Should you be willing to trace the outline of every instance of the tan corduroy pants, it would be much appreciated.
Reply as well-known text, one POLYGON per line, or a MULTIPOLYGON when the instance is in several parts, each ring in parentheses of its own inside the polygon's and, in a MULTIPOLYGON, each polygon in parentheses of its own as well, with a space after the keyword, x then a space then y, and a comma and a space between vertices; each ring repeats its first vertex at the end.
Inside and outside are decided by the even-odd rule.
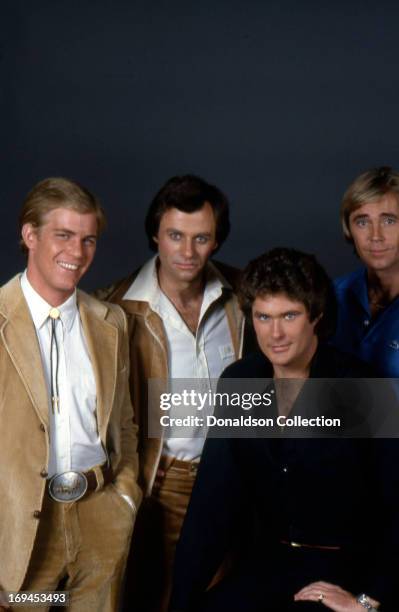
MULTIPOLYGON (((73 503, 60 503, 52 500, 46 495, 40 519, 39 528, 27 574, 21 590, 37 592, 41 591, 56 590, 60 582, 64 583, 63 590, 69 591, 70 596, 68 612, 116 612, 118 608, 119 593, 127 556, 134 520, 134 513, 128 504, 110 483, 101 491, 91 493, 85 498, 73 503)), ((48 607, 34 607, 31 612, 46 611, 48 607)), ((23 607, 30 612, 31 608, 23 607)))
POLYGON ((126 584, 123 605, 123 612, 134 610, 141 612, 166 612, 170 595, 175 551, 194 483, 198 464, 188 462, 176 462, 171 458, 165 462, 163 457, 159 468, 165 471, 165 477, 157 478, 152 495, 144 500, 140 509, 137 523, 133 538, 130 556, 126 576, 126 584))

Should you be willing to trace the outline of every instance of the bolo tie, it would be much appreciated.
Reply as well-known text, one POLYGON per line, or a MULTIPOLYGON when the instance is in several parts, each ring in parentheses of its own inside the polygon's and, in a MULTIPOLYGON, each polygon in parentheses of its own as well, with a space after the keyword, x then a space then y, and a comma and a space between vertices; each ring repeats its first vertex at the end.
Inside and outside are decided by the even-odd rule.
POLYGON ((60 316, 60 311, 56 308, 51 308, 49 315, 51 322, 50 356, 50 390, 52 409, 53 414, 57 411, 59 414, 59 389, 58 380, 59 358, 59 350, 56 333, 56 323, 60 316))

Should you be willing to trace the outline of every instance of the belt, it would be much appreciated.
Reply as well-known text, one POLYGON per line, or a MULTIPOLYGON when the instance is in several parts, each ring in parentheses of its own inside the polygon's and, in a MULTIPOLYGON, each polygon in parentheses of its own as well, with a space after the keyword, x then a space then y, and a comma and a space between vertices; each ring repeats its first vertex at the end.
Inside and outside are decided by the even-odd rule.
POLYGON ((86 472, 70 471, 54 475, 47 483, 47 489, 49 496, 57 501, 63 502, 76 501, 85 497, 91 492, 101 489, 113 480, 113 471, 111 466, 104 464, 100 466, 95 466, 86 472))
POLYGON ((199 461, 186 461, 180 460, 174 457, 166 455, 162 455, 160 459, 159 469, 166 471, 171 467, 181 469, 191 474, 196 474, 199 466, 199 461))
POLYGON ((84 473, 86 477, 88 485, 87 492, 102 488, 111 482, 114 478, 112 467, 109 465, 103 464, 84 473), (98 478, 98 471, 100 474, 100 478, 98 478))
POLYGON ((280 544, 281 544, 292 547, 293 548, 303 548, 321 550, 337 551, 341 550, 341 547, 339 546, 317 545, 304 543, 300 543, 293 541, 280 540, 280 544))

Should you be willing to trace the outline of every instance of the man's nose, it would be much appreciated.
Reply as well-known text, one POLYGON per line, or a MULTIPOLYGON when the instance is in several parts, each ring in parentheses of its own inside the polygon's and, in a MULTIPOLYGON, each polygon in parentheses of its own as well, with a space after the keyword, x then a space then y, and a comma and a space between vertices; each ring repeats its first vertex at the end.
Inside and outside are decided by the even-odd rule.
POLYGON ((83 247, 81 241, 78 239, 74 240, 69 241, 69 251, 71 255, 77 259, 81 259, 83 255, 83 247))
POLYGON ((187 238, 183 243, 183 251, 184 255, 186 258, 190 258, 193 256, 194 252, 194 246, 191 240, 192 239, 187 238))
POLYGON ((272 321, 272 330, 271 330, 273 339, 274 338, 281 338, 284 334, 282 323, 280 319, 275 319, 273 320, 272 321))
POLYGON ((372 222, 370 226, 370 232, 369 236, 370 240, 375 241, 379 241, 383 239, 383 234, 381 226, 379 222, 372 222))

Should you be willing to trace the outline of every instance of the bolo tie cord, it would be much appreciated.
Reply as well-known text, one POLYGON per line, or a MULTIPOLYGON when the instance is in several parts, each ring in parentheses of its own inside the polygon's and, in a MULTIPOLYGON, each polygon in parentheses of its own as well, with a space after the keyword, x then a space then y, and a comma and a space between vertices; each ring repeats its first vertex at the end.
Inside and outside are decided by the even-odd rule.
POLYGON ((50 354, 50 367, 51 387, 50 391, 51 393, 52 411, 54 415, 55 409, 59 412, 59 393, 58 378, 59 356, 59 351, 57 339, 56 334, 56 322, 57 318, 51 317, 51 331, 50 354), (54 365, 53 353, 53 349, 55 349, 55 363, 54 365))

